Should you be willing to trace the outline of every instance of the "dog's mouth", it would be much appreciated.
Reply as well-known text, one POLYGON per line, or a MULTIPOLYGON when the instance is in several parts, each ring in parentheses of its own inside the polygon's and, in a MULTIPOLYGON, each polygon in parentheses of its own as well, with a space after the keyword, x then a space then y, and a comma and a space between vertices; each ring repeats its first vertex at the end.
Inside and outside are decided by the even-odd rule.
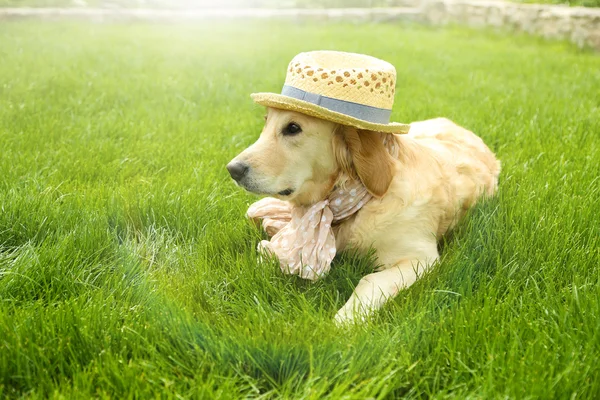
POLYGON ((235 182, 237 186, 243 187, 246 191, 256 194, 263 195, 268 195, 272 196, 276 195, 284 197, 292 195, 296 191, 290 187, 284 190, 278 192, 265 190, 261 188, 257 185, 252 183, 249 184, 243 181, 239 182, 235 182))
POLYGON ((290 188, 283 190, 279 192, 278 191, 278 195, 283 196, 288 196, 292 194, 293 194, 294 190, 290 188))

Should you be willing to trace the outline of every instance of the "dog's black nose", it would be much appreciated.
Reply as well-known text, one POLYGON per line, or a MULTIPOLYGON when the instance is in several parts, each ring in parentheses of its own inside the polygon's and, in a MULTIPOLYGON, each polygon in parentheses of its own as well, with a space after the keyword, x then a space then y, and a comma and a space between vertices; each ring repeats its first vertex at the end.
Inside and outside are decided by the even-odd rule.
POLYGON ((234 180, 239 182, 247 173, 249 169, 248 165, 242 162, 231 162, 227 165, 227 169, 234 180))

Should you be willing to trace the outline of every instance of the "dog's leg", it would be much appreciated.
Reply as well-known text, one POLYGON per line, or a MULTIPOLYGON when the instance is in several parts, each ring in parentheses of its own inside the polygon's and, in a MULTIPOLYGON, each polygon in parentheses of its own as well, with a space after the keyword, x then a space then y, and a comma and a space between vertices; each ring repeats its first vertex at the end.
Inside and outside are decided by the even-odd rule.
POLYGON ((393 266, 384 269, 378 272, 372 273, 362 278, 356 287, 353 294, 347 302, 338 312, 335 317, 336 324, 340 325, 357 320, 357 319, 364 320, 369 314, 378 309, 389 299, 393 298, 400 290, 408 287, 414 283, 420 275, 430 268, 431 265, 438 259, 437 251, 435 256, 418 260, 407 260, 400 262, 393 266))

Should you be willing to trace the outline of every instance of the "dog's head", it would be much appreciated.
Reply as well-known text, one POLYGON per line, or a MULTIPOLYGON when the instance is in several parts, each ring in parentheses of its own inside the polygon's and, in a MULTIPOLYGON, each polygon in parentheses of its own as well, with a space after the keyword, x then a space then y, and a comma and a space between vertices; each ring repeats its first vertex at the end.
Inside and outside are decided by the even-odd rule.
POLYGON ((309 205, 326 198, 342 174, 361 180, 371 194, 377 197, 384 196, 391 182, 393 173, 393 160, 384 147, 382 134, 341 125, 295 112, 269 108, 266 117, 265 125, 258 140, 232 160, 227 166, 230 176, 241 186, 253 193, 269 195, 301 205, 309 205))

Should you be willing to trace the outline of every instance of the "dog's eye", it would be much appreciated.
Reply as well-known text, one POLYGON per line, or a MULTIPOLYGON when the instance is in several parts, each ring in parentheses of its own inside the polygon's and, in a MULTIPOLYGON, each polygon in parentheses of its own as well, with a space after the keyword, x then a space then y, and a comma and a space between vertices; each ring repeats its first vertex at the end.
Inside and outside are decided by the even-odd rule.
POLYGON ((290 123, 284 128, 282 133, 285 135, 295 135, 301 132, 302 131, 301 127, 297 124, 293 122, 291 123, 290 123))

